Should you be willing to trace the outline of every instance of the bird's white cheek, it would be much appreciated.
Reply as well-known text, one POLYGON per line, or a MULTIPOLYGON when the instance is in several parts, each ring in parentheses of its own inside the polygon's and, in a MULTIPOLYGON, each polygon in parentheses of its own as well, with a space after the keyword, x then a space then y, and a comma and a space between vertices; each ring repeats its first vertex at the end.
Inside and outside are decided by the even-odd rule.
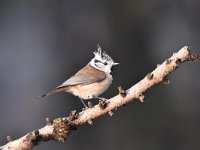
POLYGON ((108 73, 111 73, 111 67, 107 66, 107 68, 106 66, 104 71, 108 73))

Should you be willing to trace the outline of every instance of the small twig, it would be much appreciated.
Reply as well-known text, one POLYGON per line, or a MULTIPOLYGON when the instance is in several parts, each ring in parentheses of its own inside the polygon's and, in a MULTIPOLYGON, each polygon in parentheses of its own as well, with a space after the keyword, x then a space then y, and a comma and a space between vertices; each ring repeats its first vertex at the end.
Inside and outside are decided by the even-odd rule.
POLYGON ((156 66, 158 67, 146 76, 146 77, 136 84, 129 89, 125 91, 120 88, 119 90, 119 94, 114 97, 109 99, 105 101, 102 101, 98 104, 91 108, 86 109, 76 115, 76 111, 72 111, 68 117, 60 118, 56 119, 52 122, 50 119, 46 119, 47 125, 41 129, 33 131, 18 139, 13 141, 8 138, 8 143, 0 147, 0 150, 27 150, 32 148, 35 146, 52 139, 60 141, 65 141, 69 134, 71 130, 75 129, 76 127, 88 122, 92 124, 92 120, 107 113, 111 114, 112 111, 117 109, 117 108, 126 104, 133 100, 139 99, 142 103, 144 99, 144 93, 153 86, 159 83, 169 81, 167 78, 170 73, 175 70, 185 61, 196 61, 199 57, 195 54, 191 54, 188 46, 184 46, 179 52, 175 53, 171 57, 161 64, 156 66))

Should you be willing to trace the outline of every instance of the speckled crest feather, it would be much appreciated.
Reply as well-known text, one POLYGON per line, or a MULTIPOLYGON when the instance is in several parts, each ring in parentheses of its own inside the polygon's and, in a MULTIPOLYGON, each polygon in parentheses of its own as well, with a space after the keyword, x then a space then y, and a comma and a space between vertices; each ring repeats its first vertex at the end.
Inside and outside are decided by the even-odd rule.
POLYGON ((97 51, 93 52, 95 56, 96 59, 101 60, 109 61, 113 61, 113 60, 104 50, 103 52, 101 48, 98 43, 97 47, 97 51))

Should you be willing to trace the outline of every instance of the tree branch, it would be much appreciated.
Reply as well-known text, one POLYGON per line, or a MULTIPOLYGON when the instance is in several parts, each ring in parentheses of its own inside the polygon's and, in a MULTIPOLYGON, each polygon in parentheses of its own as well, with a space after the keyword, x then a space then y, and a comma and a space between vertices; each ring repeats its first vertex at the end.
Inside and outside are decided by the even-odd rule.
POLYGON ((14 141, 9 140, 11 138, 8 138, 8 142, 7 144, 0 147, 0 150, 27 150, 32 148, 35 146, 52 139, 60 141, 65 141, 70 133, 70 131, 74 129, 74 127, 79 126, 83 124, 88 122, 88 123, 92 124, 92 120, 107 113, 112 115, 112 111, 117 109, 119 107, 124 105, 133 100, 139 99, 142 103, 144 99, 144 93, 153 86, 161 82, 165 84, 169 83, 167 76, 172 72, 176 70, 183 62, 188 61, 194 61, 198 59, 198 56, 195 54, 191 54, 188 46, 185 46, 176 53, 173 54, 170 58, 166 60, 160 65, 158 65, 156 69, 150 73, 147 74, 145 78, 127 90, 125 91, 119 86, 119 94, 107 100, 100 100, 99 104, 84 110, 76 115, 76 111, 72 111, 68 117, 58 118, 51 122, 48 118, 46 119, 47 125, 41 129, 33 131, 18 139, 14 141))

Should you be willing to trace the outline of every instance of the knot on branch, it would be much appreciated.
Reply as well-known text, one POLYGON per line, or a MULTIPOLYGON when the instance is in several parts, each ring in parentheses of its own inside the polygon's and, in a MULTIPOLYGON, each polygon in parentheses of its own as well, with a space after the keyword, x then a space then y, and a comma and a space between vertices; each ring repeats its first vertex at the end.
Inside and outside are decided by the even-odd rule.
POLYGON ((77 110, 72 110, 70 113, 68 119, 67 117, 68 122, 70 122, 74 120, 75 119, 77 119, 78 115, 76 111, 77 110))
POLYGON ((171 63, 171 59, 167 59, 166 61, 166 65, 170 64, 171 63))
POLYGON ((199 57, 197 54, 193 53, 191 53, 189 57, 189 60, 192 61, 196 61, 200 58, 199 57))
POLYGON ((182 60, 181 59, 177 59, 175 62, 178 67, 182 62, 182 60))
POLYGON ((40 131, 37 130, 33 131, 33 132, 32 136, 33 134, 33 139, 31 140, 34 145, 37 145, 40 141, 42 138, 42 137, 39 132, 40 131))
POLYGON ((48 125, 52 125, 53 122, 50 120, 51 119, 47 117, 46 120, 46 124, 48 125))
POLYGON ((138 100, 139 98, 140 102, 144 102, 144 99, 145 97, 143 93, 140 93, 138 96, 138 100))
POLYGON ((170 80, 166 78, 164 78, 162 82, 164 85, 169 85, 170 84, 170 80))
POLYGON ((13 138, 10 136, 5 137, 7 138, 7 141, 8 143, 13 141, 13 138))
POLYGON ((31 144, 29 145, 26 146, 34 145, 38 145, 40 142, 42 138, 42 135, 40 135, 39 130, 34 130, 33 132, 29 133, 26 137, 26 141, 30 141, 31 144))
POLYGON ((105 109, 107 107, 107 103, 105 99, 100 99, 99 102, 99 104, 98 104, 101 109, 105 109))
POLYGON ((154 76, 153 73, 148 73, 146 77, 147 77, 148 80, 152 80, 154 76))
POLYGON ((119 85, 118 90, 120 95, 124 98, 125 98, 127 94, 125 90, 122 90, 124 89, 120 86, 119 85))

